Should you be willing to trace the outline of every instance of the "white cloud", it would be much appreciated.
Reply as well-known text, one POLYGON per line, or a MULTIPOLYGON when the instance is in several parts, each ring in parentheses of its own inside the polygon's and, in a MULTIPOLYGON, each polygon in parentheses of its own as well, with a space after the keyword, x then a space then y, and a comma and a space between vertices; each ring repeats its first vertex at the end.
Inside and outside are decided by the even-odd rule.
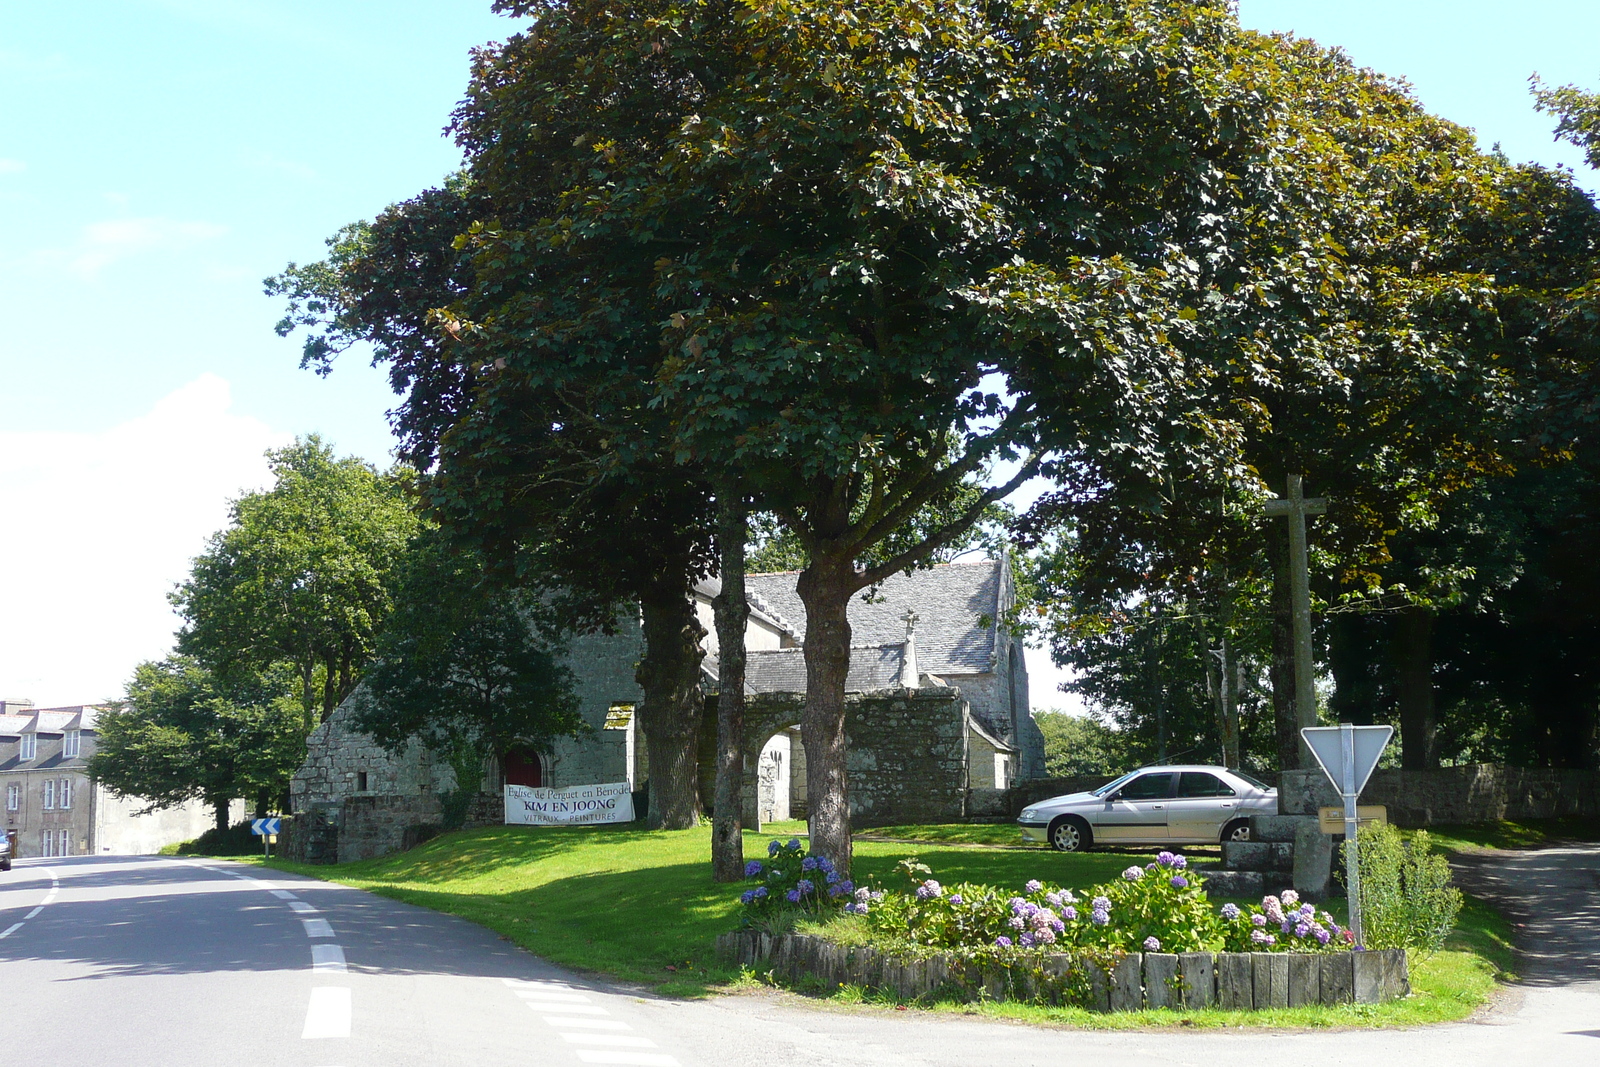
POLYGON ((0 432, 0 499, 6 503, 0 535, 0 698, 30 698, 46 706, 91 702, 118 695, 136 663, 168 652, 177 623, 165 595, 187 575, 191 558, 202 550, 207 537, 226 523, 229 500, 267 483, 269 472, 262 452, 290 440, 257 420, 232 413, 228 382, 208 374, 164 397, 147 414, 102 431, 0 432))
POLYGON ((72 272, 86 279, 92 279, 113 263, 153 252, 183 251, 226 234, 228 228, 207 222, 183 221, 151 216, 123 218, 88 224, 82 228, 78 239, 71 247, 49 251, 42 255, 46 260, 65 264, 72 272))
POLYGON ((0 158, 0 174, 11 174, 20 173, 26 170, 26 164, 21 161, 7 158, 0 158))

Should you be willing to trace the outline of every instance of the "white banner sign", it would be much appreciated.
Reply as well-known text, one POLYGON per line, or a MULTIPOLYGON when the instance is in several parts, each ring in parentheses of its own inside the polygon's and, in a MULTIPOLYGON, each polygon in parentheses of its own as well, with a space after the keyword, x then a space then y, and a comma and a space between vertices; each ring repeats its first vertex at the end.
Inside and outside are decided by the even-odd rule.
POLYGON ((584 785, 562 788, 530 787, 509 784, 505 786, 505 822, 509 825, 581 825, 630 822, 635 819, 631 791, 627 782, 584 785))

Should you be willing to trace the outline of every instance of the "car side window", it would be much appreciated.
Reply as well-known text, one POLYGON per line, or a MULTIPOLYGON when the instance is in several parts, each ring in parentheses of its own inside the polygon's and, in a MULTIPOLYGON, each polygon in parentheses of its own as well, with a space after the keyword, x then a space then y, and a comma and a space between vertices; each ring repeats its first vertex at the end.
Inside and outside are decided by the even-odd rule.
POLYGON ((1120 792, 1120 799, 1126 801, 1138 801, 1170 798, 1172 794, 1172 775, 1168 773, 1155 773, 1141 776, 1128 783, 1120 792))
POLYGON ((1178 793, 1179 798, 1205 798, 1235 796, 1234 790, 1214 775, 1203 772, 1181 772, 1178 793))

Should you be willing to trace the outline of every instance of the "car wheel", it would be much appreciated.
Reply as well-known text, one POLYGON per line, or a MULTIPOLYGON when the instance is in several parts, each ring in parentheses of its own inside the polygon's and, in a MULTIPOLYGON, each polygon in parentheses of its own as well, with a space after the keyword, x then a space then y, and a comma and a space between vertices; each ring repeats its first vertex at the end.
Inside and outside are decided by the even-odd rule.
POLYGON ((1049 841, 1052 848, 1058 851, 1069 852, 1080 852, 1091 848, 1093 843, 1092 834, 1088 825, 1080 818, 1073 816, 1064 816, 1051 823, 1048 833, 1049 841))
POLYGON ((1251 839, 1249 822, 1245 819, 1237 819, 1228 823, 1224 828, 1221 835, 1221 842, 1246 842, 1251 839))

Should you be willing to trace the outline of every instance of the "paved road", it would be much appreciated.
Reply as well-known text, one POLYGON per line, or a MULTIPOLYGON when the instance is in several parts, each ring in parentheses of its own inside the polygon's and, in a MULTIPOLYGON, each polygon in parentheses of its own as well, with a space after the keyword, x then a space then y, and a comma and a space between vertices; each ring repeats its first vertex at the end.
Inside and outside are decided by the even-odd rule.
POLYGON ((1048 1067, 1278 1063, 1339 1067, 1401 1061, 1408 1067, 1454 1067, 1600 1063, 1600 848, 1500 854, 1463 872, 1478 891, 1497 895, 1527 925, 1530 979, 1498 1010, 1477 1021, 1416 1031, 1103 1033, 1047 1030, 916 1012, 828 1010, 791 995, 731 996, 691 1004, 645 997, 560 972, 467 922, 334 885, 220 863, 162 859, 33 861, 0 880, 0 1000, 10 1017, 1 1063, 23 1067, 239 1065, 243 1067, 366 1067, 612 1064, 874 1067, 1048 1067))
POLYGON ((654 1035, 637 1010, 637 1000, 561 972, 470 923, 333 884, 213 861, 89 858, 22 862, 0 880, 0 1063, 10 1067, 433 1067, 512 1065, 636 1064, 655 1067, 702 1064, 654 1035))

